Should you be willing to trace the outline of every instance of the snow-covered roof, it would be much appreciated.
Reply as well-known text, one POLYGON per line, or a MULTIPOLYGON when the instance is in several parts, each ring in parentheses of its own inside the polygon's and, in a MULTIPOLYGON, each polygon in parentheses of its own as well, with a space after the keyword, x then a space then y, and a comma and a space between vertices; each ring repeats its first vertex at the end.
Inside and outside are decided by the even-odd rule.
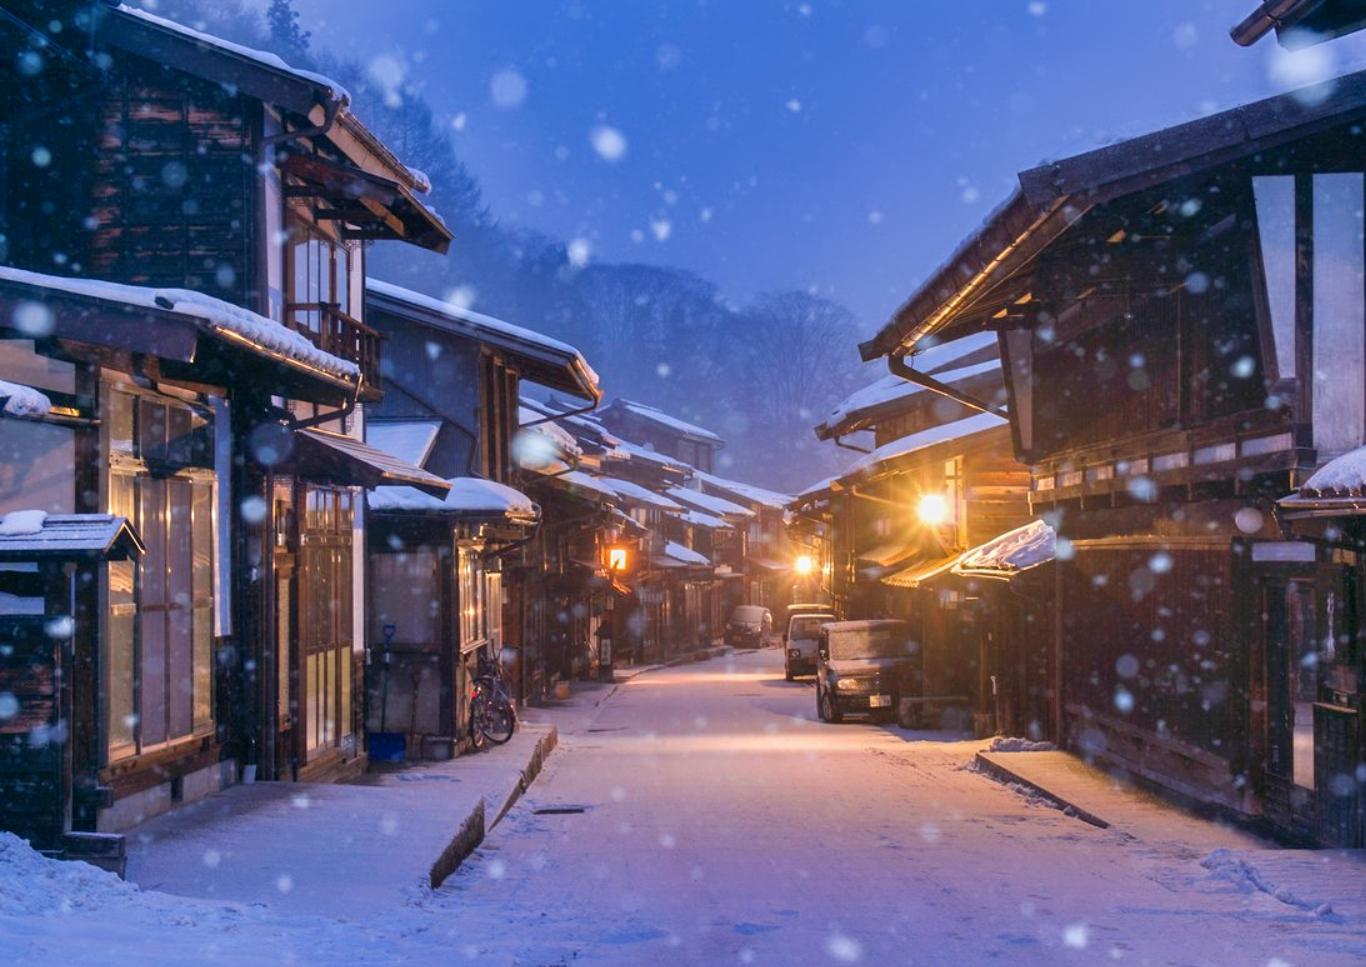
POLYGON ((476 340, 488 342, 535 364, 539 364, 540 369, 523 374, 529 379, 591 399, 600 397, 599 377, 576 347, 554 338, 482 313, 374 278, 366 278, 367 295, 423 310, 445 324, 441 327, 476 340), (546 378, 553 376, 552 370, 570 370, 573 378, 546 378))
MULTIPOLYGON (((876 410, 887 408, 897 409, 895 405, 927 391, 925 387, 889 373, 852 394, 833 408, 824 422, 817 427, 818 435, 827 436, 841 435, 862 427, 858 425, 876 410)), ((974 364, 935 374, 937 380, 950 385, 989 373, 1001 371, 999 357, 974 364)))
POLYGON ((535 409, 523 404, 519 409, 519 425, 526 428, 523 432, 538 434, 549 439, 557 450, 563 455, 576 457, 583 455, 575 436, 555 422, 545 422, 546 417, 535 409), (527 424, 536 424, 528 428, 527 424))
POLYGON ((649 490, 635 482, 608 476, 603 478, 607 486, 619 496, 625 500, 657 509, 671 511, 683 511, 684 507, 667 497, 649 490))
POLYGON ((687 464, 678 459, 659 452, 651 448, 636 444, 618 437, 614 437, 615 442, 612 446, 613 456, 634 460, 638 460, 662 467, 682 470, 687 468, 687 464))
POLYGON ((1340 497, 1357 497, 1366 496, 1366 446, 1348 452, 1328 462, 1313 473, 1298 490, 1299 496, 1309 498, 1340 497))
POLYGON ((953 568, 954 573, 968 575, 1010 576, 1053 560, 1055 555, 1056 534, 1053 528, 1043 520, 1036 520, 1007 532, 964 553, 953 568))
POLYGON ((305 337, 268 318, 236 305, 192 290, 135 286, 101 280, 76 278, 37 273, 0 265, 0 280, 128 306, 178 313, 198 319, 210 333, 285 357, 339 379, 353 381, 359 378, 359 367, 354 363, 321 350, 305 337))
POLYGON ((522 492, 498 482, 472 477, 458 477, 448 480, 452 488, 445 498, 437 498, 411 487, 399 486, 379 486, 367 494, 367 504, 370 510, 380 512, 408 512, 451 513, 461 516, 480 517, 497 516, 521 522, 535 521, 539 516, 539 507, 522 492))
POLYGON ((676 516, 683 521, 688 524, 714 530, 733 529, 732 525, 723 519, 697 510, 689 510, 676 516))
POLYGON ((940 425, 891 441, 857 460, 840 479, 858 476, 872 471, 887 462, 941 444, 962 440, 973 435, 1008 425, 1005 419, 993 413, 978 413, 964 419, 940 425))
MULTIPOLYGON (((703 555, 679 543, 672 541, 666 541, 663 551, 665 557, 681 565, 706 567, 711 565, 711 561, 703 555)), ((660 561, 657 557, 656 562, 669 566, 667 561, 660 561)))
POLYGON ((936 373, 972 354, 997 347, 998 339, 995 331, 984 331, 945 342, 930 340, 918 345, 915 354, 907 358, 906 362, 916 370, 927 373, 936 373))
POLYGON ((665 492, 671 499, 691 506, 710 514, 723 517, 753 518, 757 515, 753 510, 728 500, 688 488, 680 487, 670 487, 665 492))
POLYGON ((440 421, 373 421, 366 424, 366 440, 377 448, 391 454, 416 467, 424 467, 440 430, 440 421))
POLYGON ((612 408, 623 410, 635 416, 666 428, 681 435, 719 446, 724 443, 721 437, 709 430, 683 420, 652 406, 620 397, 611 404, 612 408))
POLYGON ((252 62, 259 66, 287 74, 327 91, 331 99, 342 106, 349 105, 352 96, 343 85, 331 78, 316 72, 293 67, 275 54, 232 42, 194 29, 179 23, 121 2, 115 10, 120 13, 140 20, 191 39, 204 46, 214 48, 252 62))
POLYGON ((840 476, 831 476, 822 479, 810 485, 799 492, 793 499, 793 503, 815 496, 831 489, 839 480, 840 476))
POLYGON ((780 493, 750 484, 721 477, 699 470, 694 470, 694 477, 706 485, 725 492, 738 498, 776 510, 780 510, 792 501, 792 495, 780 493))
POLYGON ((555 479, 572 492, 583 491, 602 499, 613 501, 619 497, 618 493, 604 478, 578 470, 572 470, 556 475, 555 479))
POLYGON ((0 413, 11 417, 38 420, 46 416, 51 408, 51 401, 45 394, 28 386, 0 380, 0 413))
POLYGON ((74 557, 127 557, 140 555, 144 548, 126 518, 103 514, 52 515, 40 510, 19 510, 0 516, 0 560, 67 559, 74 557))

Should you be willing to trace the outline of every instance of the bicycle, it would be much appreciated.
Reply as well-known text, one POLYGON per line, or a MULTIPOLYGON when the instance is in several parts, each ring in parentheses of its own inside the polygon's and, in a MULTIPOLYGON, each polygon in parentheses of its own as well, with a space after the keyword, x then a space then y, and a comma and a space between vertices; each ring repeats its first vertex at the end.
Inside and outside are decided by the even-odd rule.
POLYGON ((478 674, 473 678, 471 704, 471 742, 476 750, 483 748, 486 741, 496 744, 503 744, 510 740, 516 729, 517 721, 515 707, 506 686, 502 668, 500 662, 480 656, 478 674))

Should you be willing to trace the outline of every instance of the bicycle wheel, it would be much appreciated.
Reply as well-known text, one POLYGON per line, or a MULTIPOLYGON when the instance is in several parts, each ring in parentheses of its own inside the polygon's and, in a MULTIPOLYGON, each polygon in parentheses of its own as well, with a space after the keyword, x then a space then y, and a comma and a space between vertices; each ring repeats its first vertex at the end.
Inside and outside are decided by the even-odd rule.
POLYGON ((481 692, 477 692, 471 700, 470 725, 471 748, 477 751, 482 749, 486 746, 488 710, 489 705, 487 696, 481 692))
POLYGON ((516 722, 515 713, 511 705, 506 699, 496 697, 488 702, 486 720, 487 726, 485 734, 488 740, 496 744, 503 744, 510 740, 515 730, 516 722))

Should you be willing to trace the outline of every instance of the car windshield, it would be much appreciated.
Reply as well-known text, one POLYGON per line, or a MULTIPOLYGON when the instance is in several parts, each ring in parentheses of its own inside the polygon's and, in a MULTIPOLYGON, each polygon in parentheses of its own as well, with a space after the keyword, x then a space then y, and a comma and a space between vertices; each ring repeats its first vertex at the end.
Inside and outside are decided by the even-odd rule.
POLYGON ((900 625, 867 629, 849 630, 832 630, 829 636, 829 657, 834 660, 849 659, 904 657, 914 653, 906 628, 900 625))
POLYGON ((737 623, 754 624, 758 624, 762 622, 765 611, 763 608, 756 606, 741 606, 736 608, 732 614, 732 621, 737 623))
POLYGON ((789 637, 795 639, 799 638, 804 639, 815 638, 819 633, 821 625, 830 622, 833 617, 826 615, 814 615, 794 618, 791 623, 789 637))

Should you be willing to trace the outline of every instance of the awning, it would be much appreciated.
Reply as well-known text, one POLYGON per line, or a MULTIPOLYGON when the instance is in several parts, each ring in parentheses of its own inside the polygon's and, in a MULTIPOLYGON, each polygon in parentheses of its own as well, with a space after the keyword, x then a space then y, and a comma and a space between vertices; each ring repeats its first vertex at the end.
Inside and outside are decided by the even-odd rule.
POLYGON ((340 434, 316 428, 307 428, 293 433, 294 450, 287 462, 289 468, 307 477, 326 479, 336 483, 358 485, 369 489, 381 486, 407 486, 437 497, 443 497, 451 491, 451 483, 370 445, 340 434))
POLYGON ((1054 529, 1042 520, 1036 520, 999 536, 962 554, 951 570, 958 575, 1008 580, 1016 575, 1055 560, 1056 536, 1054 529))
POLYGON ((789 565, 783 562, 768 558, 753 556, 746 556, 745 563, 757 569, 777 573, 789 570, 789 565))
POLYGON ((870 562, 884 568, 893 566, 921 552, 922 548, 920 541, 908 540, 900 540, 886 542, 863 551, 857 552, 855 556, 857 560, 870 562))
POLYGON ((882 578, 881 583, 891 587, 911 589, 918 588, 925 582, 948 571, 959 559, 959 554, 946 557, 919 561, 903 569, 882 578))
POLYGON ((449 480, 449 492, 441 499, 409 486, 379 486, 367 495, 367 507, 375 513, 405 513, 448 516, 458 519, 485 522, 503 522, 521 525, 536 524, 540 518, 540 507, 524 494, 509 486, 481 478, 459 477, 449 480))
POLYGON ((1008 435, 1009 421, 992 413, 978 413, 963 419, 944 424, 940 424, 889 442, 857 460, 840 479, 843 483, 872 478, 919 462, 926 456, 924 452, 936 447, 949 444, 959 444, 971 436, 996 430, 1008 435))
POLYGON ((689 510, 684 513, 672 515, 685 523, 710 530, 734 530, 733 525, 722 519, 696 510, 689 510))
POLYGON ((709 515, 720 517, 728 516, 743 519, 748 519, 756 517, 755 511, 729 500, 684 487, 670 487, 665 492, 670 499, 697 509, 709 515))
POLYGON ((689 567, 711 567, 711 561, 703 555, 683 545, 673 541, 666 541, 663 555, 658 555, 653 558, 653 562, 656 566, 668 568, 689 567))
POLYGON ((681 512, 686 509, 680 504, 666 497, 649 490, 639 484, 616 477, 604 477, 603 479, 608 487, 624 500, 630 503, 659 510, 681 512))
POLYGON ((424 468, 434 446, 441 427, 440 421, 381 421, 366 419, 367 442, 407 463, 424 468))
POLYGON ((146 549, 126 518, 101 514, 50 515, 40 511, 14 511, 0 518, 0 561, 70 560, 83 558, 104 560, 138 558, 146 549))
POLYGON ((443 254, 448 250, 453 235, 439 217, 416 198, 406 186, 349 164, 310 154, 289 153, 281 164, 283 172, 305 184, 285 187, 289 197, 302 196, 325 201, 329 207, 318 210, 318 217, 340 223, 343 238, 363 240, 389 239, 406 241, 443 254))
POLYGON ((1330 461, 1314 472, 1296 492, 1277 501, 1278 507, 1288 517, 1321 517, 1366 515, 1366 446, 1348 452, 1330 461))

